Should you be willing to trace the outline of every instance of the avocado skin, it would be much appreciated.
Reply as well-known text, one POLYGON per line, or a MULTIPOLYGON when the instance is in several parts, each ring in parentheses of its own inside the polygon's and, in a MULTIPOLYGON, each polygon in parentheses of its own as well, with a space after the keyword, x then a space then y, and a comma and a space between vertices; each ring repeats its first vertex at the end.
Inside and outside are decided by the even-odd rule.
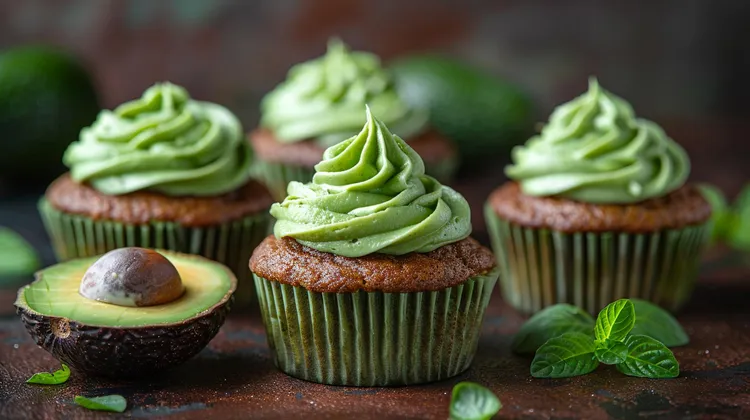
POLYGON ((432 54, 418 54, 401 58, 391 63, 390 69, 395 77, 397 87, 404 100, 414 106, 430 108, 430 124, 457 145, 463 161, 462 170, 466 171, 482 167, 481 163, 493 161, 508 154, 512 147, 524 141, 533 131, 534 107, 530 97, 518 86, 459 60, 445 56, 432 54))
POLYGON ((17 311, 30 335, 37 344, 74 369, 89 375, 122 378, 137 377, 151 375, 183 363, 201 351, 218 332, 231 308, 234 300, 233 296, 209 310, 205 314, 181 323, 162 326, 123 328, 91 326, 62 318, 43 315, 23 306, 16 305, 17 311), (57 337, 52 328, 66 330, 65 325, 69 326, 69 334, 66 338, 57 337))
POLYGON ((32 46, 19 47, 0 51, 0 130, 3 134, 0 140, 0 180, 17 188, 47 184, 66 170, 62 162, 63 153, 70 143, 78 139, 80 130, 94 122, 100 110, 98 95, 88 70, 73 56, 64 51, 48 46, 32 46))

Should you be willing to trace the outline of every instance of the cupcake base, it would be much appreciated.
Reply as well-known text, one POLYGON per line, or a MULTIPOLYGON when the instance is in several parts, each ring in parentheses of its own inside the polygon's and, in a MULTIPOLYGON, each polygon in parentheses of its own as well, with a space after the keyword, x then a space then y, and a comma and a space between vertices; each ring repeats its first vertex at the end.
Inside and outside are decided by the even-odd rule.
POLYGON ((469 367, 475 354, 482 322, 497 276, 496 269, 486 275, 474 277, 459 285, 438 291, 401 293, 364 292, 346 293, 324 293, 312 292, 302 287, 283 284, 255 276, 255 284, 269 343, 275 363, 285 373, 298 378, 324 384, 358 386, 388 386, 418 384, 446 379, 459 374, 469 367))
POLYGON ((504 220, 498 216, 490 202, 484 209, 490 236, 501 270, 501 287, 505 300, 523 313, 533 313, 555 303, 571 303, 594 314, 612 301, 622 298, 639 298, 651 301, 671 311, 677 311, 687 302, 693 290, 701 252, 707 239, 708 232, 705 224, 656 231, 652 233, 602 232, 565 232, 544 228, 530 228, 504 220))

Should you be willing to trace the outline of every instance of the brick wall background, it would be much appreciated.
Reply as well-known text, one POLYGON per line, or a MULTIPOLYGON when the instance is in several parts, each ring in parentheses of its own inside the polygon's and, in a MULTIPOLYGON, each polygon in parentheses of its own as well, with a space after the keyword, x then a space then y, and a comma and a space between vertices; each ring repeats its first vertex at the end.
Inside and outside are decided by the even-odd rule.
POLYGON ((329 36, 338 35, 355 48, 373 51, 388 59, 408 52, 438 50, 464 57, 525 86, 537 99, 543 119, 554 105, 585 90, 587 75, 597 74, 603 85, 631 100, 639 114, 650 117, 683 119, 750 116, 750 47, 750 0, 633 0, 629 1, 563 0, 368 0, 0 0, 0 48, 26 43, 52 43, 70 49, 83 58, 93 71, 108 108, 135 96, 155 81, 168 80, 187 86, 195 97, 224 103, 237 112, 249 127, 257 123, 257 104, 262 95, 283 79, 289 65, 322 54, 329 36))

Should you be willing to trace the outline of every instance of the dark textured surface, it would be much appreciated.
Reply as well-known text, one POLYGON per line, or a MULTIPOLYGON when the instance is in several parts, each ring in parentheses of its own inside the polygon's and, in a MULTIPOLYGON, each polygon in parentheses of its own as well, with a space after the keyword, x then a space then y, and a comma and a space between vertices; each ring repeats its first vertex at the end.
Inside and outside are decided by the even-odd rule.
MULTIPOLYGON (((589 376, 562 380, 535 380, 528 375, 530 360, 508 352, 512 335, 524 319, 501 301, 498 291, 494 292, 473 366, 462 376, 436 384, 403 388, 352 388, 317 385, 291 378, 275 369, 267 348, 259 313, 242 314, 235 311, 208 348, 179 368, 153 379, 130 382, 88 379, 74 372, 67 385, 44 387, 23 384, 31 373, 59 368, 57 360, 33 343, 12 308, 15 291, 0 291, 0 419, 65 419, 169 417, 178 419, 313 418, 355 418, 359 420, 390 418, 446 418, 451 387, 459 380, 473 380, 491 387, 505 404, 500 416, 521 419, 612 418, 625 420, 643 418, 750 418, 750 255, 744 264, 735 256, 706 263, 693 300, 678 317, 691 337, 691 345, 674 350, 682 369, 681 377, 671 380, 647 380, 626 377, 604 366, 589 376), (121 392, 128 400, 130 407, 124 415, 94 413, 73 406, 75 394, 96 395, 121 392)), ((733 195, 747 180, 750 142, 737 143, 726 140, 745 137, 747 124, 681 122, 668 126, 667 133, 684 144, 693 159, 693 179, 713 181, 733 195)), ((34 205, 38 196, 30 193, 25 197, 1 201, 0 224, 11 226, 36 245, 47 265, 54 260, 34 205)), ((455 185, 473 206, 474 237, 487 244, 481 207, 489 192, 504 181, 501 161, 494 166, 485 168, 482 179, 465 179, 455 185)))
POLYGON ((46 352, 36 347, 11 309, 12 293, 0 292, 0 419, 40 418, 139 418, 172 415, 180 419, 289 418, 295 417, 379 419, 386 418, 446 418, 450 389, 458 380, 473 380, 488 386, 499 395, 504 405, 502 418, 614 418, 618 419, 657 418, 750 418, 750 306, 746 303, 750 292, 750 269, 735 256, 708 261, 694 300, 679 317, 691 338, 689 346, 674 349, 683 371, 678 379, 650 380, 626 377, 607 367, 601 367, 593 374, 583 377, 559 380, 535 380, 528 374, 530 359, 512 355, 509 351, 511 336, 524 319, 504 304, 495 291, 485 322, 475 362, 467 372, 456 378, 430 385, 401 388, 353 388, 318 385, 291 378, 276 370, 271 360, 258 313, 235 313, 205 350, 182 366, 152 379, 133 381, 92 379, 75 372, 66 385, 45 387, 27 385, 22 382, 34 372, 56 368, 59 364, 46 352), (129 409, 121 416, 89 412, 74 406, 71 401, 76 394, 99 395, 119 392, 128 399, 129 409))

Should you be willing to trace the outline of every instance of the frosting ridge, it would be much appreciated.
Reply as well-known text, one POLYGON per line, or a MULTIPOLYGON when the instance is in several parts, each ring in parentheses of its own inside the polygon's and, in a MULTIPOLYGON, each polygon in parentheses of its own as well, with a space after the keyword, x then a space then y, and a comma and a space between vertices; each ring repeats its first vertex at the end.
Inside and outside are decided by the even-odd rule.
POLYGON ((217 195, 234 190, 249 181, 252 150, 244 138, 242 126, 236 116, 220 105, 192 100, 185 88, 169 83, 159 83, 146 90, 141 98, 124 103, 112 111, 102 110, 93 125, 82 130, 78 141, 71 144, 66 151, 63 160, 70 169, 72 178, 78 182, 87 182, 101 192, 111 195, 118 195, 140 190, 149 190, 171 195, 217 195))
POLYGON ((378 57, 370 53, 350 51, 340 40, 332 39, 324 56, 295 65, 289 70, 287 78, 264 98, 261 104, 261 126, 271 129, 278 141, 287 143, 313 139, 323 146, 328 147, 357 133, 362 125, 362 108, 367 104, 379 118, 401 135, 408 138, 424 130, 428 120, 428 110, 413 108, 401 99, 397 93, 391 75, 382 67, 378 57))
POLYGON ((302 244, 318 250, 349 257, 357 257, 377 252, 398 255, 414 252, 429 252, 439 247, 466 238, 471 232, 469 205, 461 195, 424 173, 424 161, 401 138, 391 133, 383 122, 373 116, 368 107, 366 124, 360 133, 327 149, 321 162, 316 165, 313 181, 306 184, 291 182, 288 187, 288 196, 283 202, 272 205, 271 213, 277 220, 274 230, 276 237, 292 237, 302 244))
POLYGON ((506 168, 506 174, 519 182, 525 194, 539 196, 558 196, 584 202, 617 204, 638 202, 650 198, 665 195, 683 185, 690 171, 690 163, 686 152, 654 122, 636 117, 630 103, 600 87, 596 79, 591 78, 588 92, 569 102, 557 107, 539 135, 533 137, 524 145, 515 148, 512 153, 513 164, 506 168))

